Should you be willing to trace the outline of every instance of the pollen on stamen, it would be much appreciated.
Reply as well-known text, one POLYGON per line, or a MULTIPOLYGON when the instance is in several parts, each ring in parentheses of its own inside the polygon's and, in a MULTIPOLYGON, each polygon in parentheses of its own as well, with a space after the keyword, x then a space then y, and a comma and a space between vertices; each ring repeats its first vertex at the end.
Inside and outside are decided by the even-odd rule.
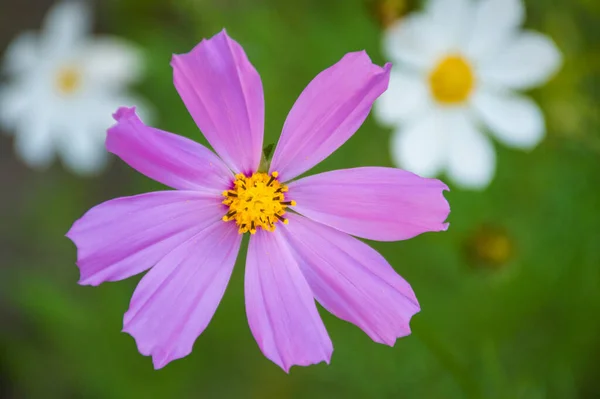
POLYGON ((259 172, 249 176, 239 173, 235 175, 235 179, 231 189, 222 192, 224 199, 223 203, 230 208, 221 220, 227 222, 235 220, 240 234, 248 232, 254 235, 258 228, 271 232, 275 231, 275 224, 279 222, 286 224, 290 222, 284 217, 287 207, 296 205, 296 201, 284 198, 289 188, 278 181, 279 172, 265 173, 259 172))

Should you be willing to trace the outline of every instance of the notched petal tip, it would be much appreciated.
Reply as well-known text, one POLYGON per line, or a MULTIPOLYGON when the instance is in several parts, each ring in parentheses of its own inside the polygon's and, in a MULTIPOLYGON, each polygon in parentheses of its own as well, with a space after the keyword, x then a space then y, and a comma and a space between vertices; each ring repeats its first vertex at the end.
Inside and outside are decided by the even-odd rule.
POLYGON ((443 192, 442 191, 441 197, 442 197, 444 202, 445 202, 444 206, 445 210, 444 211, 445 215, 443 215, 440 219, 440 224, 438 230, 437 228, 437 232, 440 232, 447 231, 449 227, 450 223, 446 221, 451 211, 450 205, 447 199, 443 196, 443 192))
POLYGON ((396 342, 400 339, 412 335, 412 330, 410 324, 412 321, 413 317, 421 311, 420 306, 417 301, 415 309, 412 312, 408 314, 405 321, 406 323, 402 328, 402 329, 393 334, 395 338, 387 340, 377 340, 372 337, 371 338, 374 342, 385 345, 390 347, 394 347, 396 342))
POLYGON ((281 356, 281 353, 277 353, 277 355, 269 354, 267 350, 265 350, 264 346, 259 341, 259 347, 261 351, 265 356, 269 360, 281 368, 285 373, 289 374, 291 369, 296 366, 299 367, 305 367, 319 364, 324 362, 328 365, 330 364, 333 352, 333 345, 331 342, 331 345, 323 351, 322 356, 318 359, 311 359, 307 358, 300 360, 291 360, 281 356))
POLYGON ((73 237, 74 233, 73 232, 76 221, 69 229, 65 234, 64 236, 69 239, 75 244, 74 238, 73 237))
POLYGON ((383 91, 382 93, 388 90, 390 80, 392 65, 393 67, 392 63, 388 62, 381 68, 382 70, 380 74, 385 76, 385 86, 383 91))
POLYGON ((412 314, 409 315, 406 322, 407 322, 408 335, 410 335, 412 332, 410 325, 414 316, 421 312, 421 307, 419 303, 417 302, 416 301, 416 306, 412 314))
POLYGON ((324 308, 339 318, 355 325, 361 329, 375 342, 390 346, 399 338, 410 334, 410 321, 413 315, 420 311, 420 306, 411 285, 397 273, 381 254, 361 241, 347 234, 304 217, 290 215, 290 225, 283 230, 300 262, 301 268, 315 298, 324 308))
POLYGON ((132 107, 119 107, 118 109, 112 116, 115 121, 119 122, 123 119, 127 119, 133 117, 139 118, 136 113, 136 107, 134 106, 132 107))
POLYGON ((282 370, 288 374, 293 367, 306 367, 323 363, 330 365, 333 352, 333 344, 322 354, 325 355, 321 359, 315 360, 317 359, 306 359, 296 362, 291 362, 289 363, 282 359, 282 363, 275 362, 278 366, 282 368, 282 370))
POLYGON ((78 285, 85 286, 98 286, 104 281, 95 281, 93 280, 93 276, 84 276, 83 271, 79 266, 80 265, 76 265, 79 267, 80 273, 80 277, 77 283, 78 285))
POLYGON ((381 68, 382 70, 381 74, 386 76, 385 77, 385 84, 384 89, 382 92, 382 94, 388 90, 391 76, 392 63, 388 62, 381 68))
POLYGON ((165 367, 170 361, 166 358, 163 356, 157 357, 159 356, 152 356, 152 359, 154 370, 159 370, 165 367))
POLYGON ((178 63, 184 58, 198 51, 204 47, 216 41, 223 40, 230 41, 234 41, 228 34, 225 28, 223 29, 211 37, 207 38, 202 38, 200 42, 195 46, 190 51, 186 53, 172 54, 170 65, 173 67, 178 63))
POLYGON ((76 259, 77 259, 75 263, 80 273, 79 279, 77 282, 78 285, 87 286, 96 286, 100 285, 102 281, 93 281, 93 276, 85 275, 84 272, 84 268, 81 267, 80 263, 82 255, 81 254, 80 246, 76 237, 77 233, 77 226, 81 219, 76 220, 69 230, 65 235, 76 247, 76 259))
MULTIPOLYGON (((160 349, 156 350, 147 350, 141 346, 141 343, 136 337, 131 330, 129 330, 127 325, 128 323, 124 321, 124 324, 121 332, 126 334, 130 336, 134 341, 137 348, 140 354, 144 356, 149 356, 152 358, 152 362, 154 370, 158 370, 164 368, 171 361, 177 359, 169 359, 160 349)), ((124 317, 127 318, 127 312, 124 317)))
POLYGON ((442 186, 442 191, 446 191, 450 192, 451 191, 447 184, 446 184, 440 180, 438 180, 442 186))
POLYGON ((285 373, 290 374, 291 369, 294 367, 306 367, 319 364, 321 363, 325 363, 326 365, 330 365, 332 356, 333 348, 326 355, 326 357, 320 360, 316 361, 309 361, 290 364, 283 365, 277 363, 282 369, 285 373))
POLYGON ((383 343, 386 345, 393 347, 398 339, 408 336, 412 334, 411 323, 413 320, 414 316, 421 312, 421 307, 416 296, 413 291, 413 295, 410 301, 414 306, 413 309, 406 314, 405 324, 400 331, 396 331, 395 338, 392 342, 383 343))
POLYGON ((424 233, 442 231, 447 227, 444 223, 450 212, 450 205, 443 192, 449 188, 438 179, 424 178, 405 170, 394 168, 368 167, 332 171, 314 175, 294 181, 289 186, 297 203, 293 210, 307 217, 351 235, 377 241, 397 241, 410 239, 424 233), (342 198, 334 203, 327 198, 342 198), (373 192, 378 194, 373 199, 373 192))
POLYGON ((365 50, 347 53, 336 63, 318 74, 303 91, 295 102, 286 119, 280 139, 273 156, 270 171, 279 170, 282 181, 289 181, 321 162, 342 145, 358 130, 369 114, 374 101, 386 91, 390 81, 391 64, 387 63, 383 67, 373 63, 365 50))
MULTIPOLYGON (((448 217, 451 211, 450 202, 445 198, 444 192, 449 192, 451 191, 447 184, 442 181, 438 179, 432 178, 427 178, 421 177, 421 178, 429 181, 437 185, 440 190, 441 201, 444 203, 446 209, 445 211, 445 215, 442 220, 439 229, 435 231, 443 231, 447 231, 449 227, 450 223, 448 222, 444 222, 448 217)), ((411 173, 413 172, 408 172, 411 173)))
POLYGON ((359 50, 361 51, 350 52, 345 54, 339 62, 347 62, 351 61, 356 60, 364 65, 369 66, 373 68, 374 75, 383 74, 389 74, 391 70, 392 66, 392 62, 387 62, 384 66, 380 66, 374 63, 371 59, 366 50, 359 50))
POLYGON ((197 126, 220 157, 235 172, 256 171, 260 163, 264 128, 264 96, 260 76, 250 61, 241 45, 227 35, 227 31, 223 30, 210 38, 204 39, 188 53, 174 55, 171 62, 173 70, 173 82, 176 89, 197 126))
POLYGON ((129 122, 142 124, 143 123, 140 118, 137 114, 136 106, 128 107, 124 106, 119 108, 113 113, 112 117, 117 122, 107 129, 107 134, 105 140, 105 146, 108 151, 117 155, 114 150, 114 140, 116 140, 115 136, 121 133, 120 125, 125 124, 129 122))
POLYGON ((191 353, 191 348, 188 353, 180 357, 171 357, 162 349, 157 347, 149 349, 141 345, 141 342, 128 327, 127 316, 128 311, 125 315, 123 328, 122 328, 121 332, 126 334, 132 337, 140 354, 151 357, 154 370, 160 370, 173 361, 187 356, 191 353))

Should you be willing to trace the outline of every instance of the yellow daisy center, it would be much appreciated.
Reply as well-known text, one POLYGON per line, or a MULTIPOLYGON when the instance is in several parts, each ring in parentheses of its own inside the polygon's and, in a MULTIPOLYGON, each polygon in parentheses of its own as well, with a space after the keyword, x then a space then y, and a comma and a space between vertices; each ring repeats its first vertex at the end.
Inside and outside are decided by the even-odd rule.
POLYGON ((497 234, 481 238, 479 244, 479 251, 481 256, 486 259, 495 263, 504 263, 510 256, 511 248, 511 244, 508 238, 504 235, 497 234))
POLYGON ((222 203, 228 206, 229 210, 222 220, 226 222, 235 221, 239 228, 239 234, 247 232, 254 234, 258 227, 271 232, 275 231, 275 223, 280 222, 287 224, 288 220, 283 217, 288 206, 296 206, 296 201, 285 201, 285 194, 289 189, 277 180, 278 172, 266 173, 258 172, 249 177, 241 173, 236 175, 233 188, 222 193, 226 199, 222 203))
POLYGON ((471 66, 461 55, 449 55, 441 60, 429 75, 429 82, 431 91, 435 99, 439 102, 445 104, 456 104, 461 103, 468 99, 474 87, 475 81, 475 77, 471 66))
POLYGON ((80 88, 82 79, 82 75, 80 69, 72 66, 66 66, 59 70, 56 76, 56 87, 59 93, 64 95, 68 95, 72 94, 80 88))

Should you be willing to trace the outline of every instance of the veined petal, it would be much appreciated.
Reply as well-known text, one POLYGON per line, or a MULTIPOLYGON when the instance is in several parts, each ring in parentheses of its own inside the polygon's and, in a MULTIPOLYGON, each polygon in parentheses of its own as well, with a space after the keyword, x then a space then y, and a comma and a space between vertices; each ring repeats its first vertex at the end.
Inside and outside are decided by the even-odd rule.
POLYGON ((530 149, 536 146, 543 138, 545 134, 545 127, 543 114, 537 104, 532 100, 524 96, 512 93, 485 90, 481 90, 474 96, 473 104, 483 121, 489 128, 496 138, 508 146, 525 149, 530 149))
POLYGON ((205 329, 212 318, 222 298, 231 275, 240 246, 242 235, 238 234, 235 224, 217 221, 189 239, 160 260, 141 280, 133 295, 129 309, 125 315, 123 331, 129 333, 136 341, 140 353, 152 357, 155 369, 160 369, 173 360, 184 357, 191 353, 194 342, 205 329))
POLYGON ((484 61, 497 54, 501 47, 502 47, 512 39, 525 18, 525 12, 523 0, 478 0, 474 6, 473 25, 470 36, 465 48, 466 53, 476 61, 484 61))
POLYGON ((246 310, 251 331, 264 355, 288 373, 291 366, 296 365, 304 366, 325 361, 329 363, 333 348, 332 344, 317 310, 312 293, 292 253, 286 240, 279 229, 272 233, 259 229, 250 239, 248 250, 245 277, 246 310))
POLYGON ((319 303, 334 315, 356 325, 368 334, 374 341, 393 346, 397 338, 410 334, 409 322, 412 316, 421 309, 411 287, 389 264, 380 254, 361 241, 334 229, 295 214, 289 214, 289 224, 281 228, 295 255, 315 297, 319 303))
POLYGON ((274 153, 270 170, 279 172, 281 181, 287 181, 310 169, 332 153, 352 136, 365 120, 375 99, 385 91, 388 85, 391 64, 386 64, 383 68, 373 64, 366 53, 362 51, 347 54, 337 63, 316 76, 300 95, 287 117, 280 140, 274 153))
POLYGON ((463 113, 456 113, 448 121, 448 128, 447 132, 451 137, 448 149, 448 177, 461 187, 469 189, 483 189, 490 183, 494 175, 496 162, 495 153, 491 140, 476 128, 475 124, 470 115, 463 113))
POLYGON ((552 40, 546 36, 535 32, 524 32, 515 38, 493 57, 480 65, 479 78, 485 84, 519 90, 527 89, 538 86, 549 80, 558 70, 562 62, 562 55, 552 40))
POLYGON ((80 219, 74 223, 67 235, 78 248, 77 262, 81 275, 80 284, 98 285, 103 282, 121 280, 139 273, 153 266, 178 245, 221 218, 224 211, 220 196, 194 191, 162 191, 110 200, 91 209, 80 219))
POLYGON ((135 108, 121 108, 113 115, 118 123, 109 129, 106 142, 107 149, 118 156, 129 165, 143 174, 159 182, 176 189, 193 190, 208 190, 219 193, 226 189, 232 180, 232 173, 222 161, 208 149, 198 143, 183 137, 144 125, 135 112, 135 108))
POLYGON ((422 74, 407 71, 396 68, 390 72, 389 88, 376 100, 374 108, 374 116, 382 123, 388 125, 395 125, 399 123, 407 123, 422 116, 430 106, 430 95, 425 78, 422 74))
POLYGON ((49 10, 44 22, 44 34, 43 38, 46 42, 45 45, 50 46, 55 54, 63 54, 67 52, 72 51, 75 46, 83 43, 91 29, 91 19, 89 6, 85 2, 79 1, 60 1, 49 10))
POLYGON ((449 205, 443 195, 443 191, 449 188, 439 180, 423 178, 411 173, 399 169, 376 167, 357 168, 332 171, 306 177, 290 183, 288 196, 297 202, 294 210, 309 218, 349 234, 378 241, 394 241, 408 239, 425 232, 446 230, 448 225, 444 222, 450 211, 449 205))
POLYGON ((189 53, 173 56, 172 63, 174 71, 174 84, 188 110, 198 126, 213 148, 230 168, 236 172, 251 173, 257 170, 261 159, 264 128, 264 101, 262 83, 259 75, 238 43, 230 38, 224 30, 211 38, 204 40, 189 53))

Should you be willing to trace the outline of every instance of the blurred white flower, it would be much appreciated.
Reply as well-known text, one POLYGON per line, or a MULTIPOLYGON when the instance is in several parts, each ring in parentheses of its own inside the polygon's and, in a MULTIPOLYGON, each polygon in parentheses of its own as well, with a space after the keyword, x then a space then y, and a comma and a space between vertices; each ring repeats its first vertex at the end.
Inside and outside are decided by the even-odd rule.
POLYGON ((391 144, 393 160, 399 166, 425 176, 433 176, 445 171, 450 179, 460 186, 474 189, 486 187, 493 177, 495 169, 495 152, 490 139, 481 132, 486 126, 498 141, 515 148, 531 149, 541 141, 545 133, 544 119, 540 109, 532 100, 514 92, 537 86, 547 81, 560 67, 561 55, 552 40, 541 34, 519 29, 524 19, 524 7, 521 0, 430 0, 425 11, 410 16, 396 23, 385 33, 384 52, 395 64, 392 70, 389 88, 376 103, 375 116, 383 123, 396 127, 391 144))
POLYGON ((3 129, 14 134, 15 151, 29 166, 42 168, 48 166, 56 153, 60 155, 66 167, 79 174, 90 174, 100 171, 105 164, 107 156, 104 146, 106 130, 113 122, 110 114, 119 107, 126 104, 133 105, 139 102, 125 93, 125 86, 140 76, 142 64, 141 55, 136 47, 119 39, 108 37, 93 38, 89 36, 91 28, 90 11, 83 2, 67 1, 55 5, 46 16, 43 32, 39 35, 28 32, 20 35, 7 47, 2 71, 8 76, 8 81, 0 90, 0 124, 3 129))

